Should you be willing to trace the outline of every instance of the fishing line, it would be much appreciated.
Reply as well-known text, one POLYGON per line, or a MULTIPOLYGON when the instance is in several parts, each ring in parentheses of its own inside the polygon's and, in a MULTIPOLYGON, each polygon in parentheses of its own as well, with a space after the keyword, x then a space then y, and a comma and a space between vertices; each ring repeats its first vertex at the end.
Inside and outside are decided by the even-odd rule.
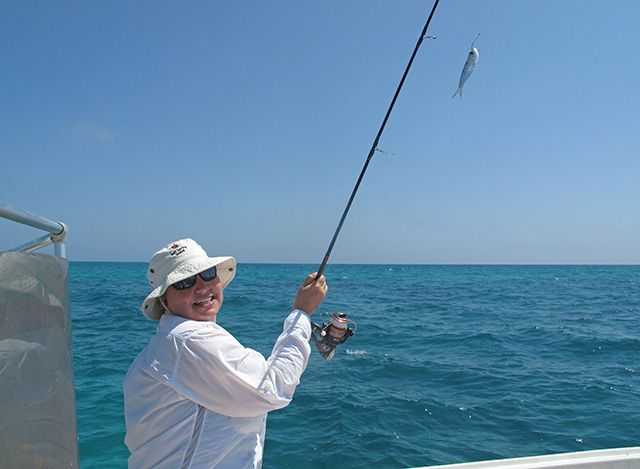
POLYGON ((376 148, 375 151, 380 153, 383 154, 391 156, 397 156, 397 153, 386 151, 379 148, 376 148))
POLYGON ((418 39, 412 54, 393 97, 382 123, 374 139, 366 160, 338 224, 325 255, 318 269, 316 280, 322 275, 324 271, 339 233, 342 227, 364 175, 373 156, 377 149, 379 141, 401 89, 407 76, 417 52, 425 38, 430 39, 436 36, 427 36, 427 30, 440 0, 435 1, 427 20, 418 39))

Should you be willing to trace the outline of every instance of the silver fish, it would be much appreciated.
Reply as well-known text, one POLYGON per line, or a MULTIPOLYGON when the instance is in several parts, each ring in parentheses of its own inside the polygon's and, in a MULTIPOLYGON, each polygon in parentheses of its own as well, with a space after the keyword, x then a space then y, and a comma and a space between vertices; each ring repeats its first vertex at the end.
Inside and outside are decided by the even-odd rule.
POLYGON ((452 98, 457 95, 462 96, 463 87, 466 81, 472 73, 479 59, 479 50, 473 46, 475 42, 479 36, 479 34, 474 40, 470 48, 467 58, 460 76, 458 88, 452 96, 452 98))

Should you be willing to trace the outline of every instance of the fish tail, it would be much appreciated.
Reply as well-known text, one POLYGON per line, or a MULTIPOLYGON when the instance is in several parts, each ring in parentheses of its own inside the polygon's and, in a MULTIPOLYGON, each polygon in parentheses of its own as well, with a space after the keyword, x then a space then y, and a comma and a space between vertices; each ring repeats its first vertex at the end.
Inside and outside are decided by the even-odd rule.
POLYGON ((454 97, 455 99, 456 95, 460 95, 461 98, 462 96, 462 89, 460 86, 454 93, 452 96, 453 99, 454 97))

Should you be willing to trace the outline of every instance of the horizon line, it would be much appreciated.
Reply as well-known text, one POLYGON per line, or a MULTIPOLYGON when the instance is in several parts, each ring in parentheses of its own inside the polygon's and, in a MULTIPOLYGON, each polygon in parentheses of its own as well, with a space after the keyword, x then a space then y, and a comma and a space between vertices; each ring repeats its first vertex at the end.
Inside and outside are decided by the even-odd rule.
MULTIPOLYGON (((602 263, 568 262, 541 262, 537 263, 517 262, 436 262, 412 263, 390 262, 383 263, 373 262, 334 262, 326 265, 345 265, 398 266, 617 266, 640 267, 640 263, 624 263, 618 262, 610 263, 606 262, 602 263)), ((284 261, 237 261, 238 264, 286 265, 316 265, 318 262, 284 261)), ((69 262, 82 263, 125 263, 148 264, 148 261, 128 260, 73 260, 69 259, 69 262)))

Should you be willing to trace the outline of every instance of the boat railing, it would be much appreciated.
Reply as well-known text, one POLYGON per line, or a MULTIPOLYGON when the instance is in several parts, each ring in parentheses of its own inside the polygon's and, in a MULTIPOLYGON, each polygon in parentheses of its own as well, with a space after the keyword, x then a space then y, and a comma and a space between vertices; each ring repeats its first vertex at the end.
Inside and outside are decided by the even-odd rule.
POLYGON ((63 223, 50 220, 46 218, 13 208, 5 204, 0 204, 0 217, 25 225, 33 227, 47 232, 47 234, 9 250, 13 252, 25 252, 29 253, 53 244, 55 256, 66 258, 66 254, 65 239, 68 232, 67 226, 63 223))

